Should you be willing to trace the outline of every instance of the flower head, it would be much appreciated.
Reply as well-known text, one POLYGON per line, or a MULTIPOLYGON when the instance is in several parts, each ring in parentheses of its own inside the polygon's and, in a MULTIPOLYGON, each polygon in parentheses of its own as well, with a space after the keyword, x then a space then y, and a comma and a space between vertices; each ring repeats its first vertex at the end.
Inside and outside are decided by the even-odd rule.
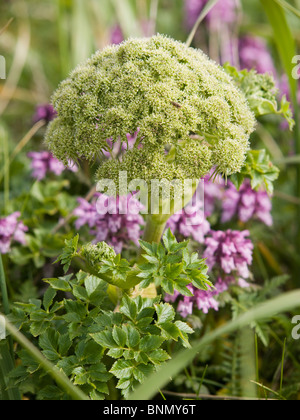
POLYGON ((0 219, 0 254, 6 254, 10 251, 11 243, 14 241, 18 242, 24 245, 26 244, 25 233, 29 230, 23 223, 17 220, 21 215, 18 211, 6 217, 0 219))
POLYGON ((220 172, 230 174, 239 171, 244 163, 246 152, 249 146, 249 137, 255 126, 255 118, 247 103, 245 96, 236 86, 229 75, 218 65, 207 57, 202 51, 189 48, 184 44, 160 35, 149 38, 132 39, 98 52, 90 59, 75 69, 67 80, 63 81, 53 97, 53 104, 58 116, 51 122, 46 135, 46 142, 55 156, 64 162, 82 157, 92 161, 107 148, 107 139, 111 139, 112 143, 126 140, 127 133, 135 133, 139 127, 139 141, 144 147, 134 147, 125 154, 121 162, 116 159, 106 160, 98 170, 98 179, 111 178, 118 184, 118 173, 127 170, 128 182, 137 178, 145 180, 150 185, 152 179, 198 179, 206 175, 215 164, 220 172), (200 134, 200 140, 191 139, 191 134, 200 134), (174 153, 168 155, 165 151, 171 149, 174 153))

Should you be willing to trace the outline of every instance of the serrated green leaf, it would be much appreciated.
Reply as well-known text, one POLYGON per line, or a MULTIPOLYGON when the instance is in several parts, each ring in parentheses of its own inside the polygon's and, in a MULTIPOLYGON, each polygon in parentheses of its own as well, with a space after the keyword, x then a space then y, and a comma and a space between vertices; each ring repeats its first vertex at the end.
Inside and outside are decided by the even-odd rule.
POLYGON ((162 303, 158 305, 155 305, 155 309, 157 314, 157 324, 162 324, 166 322, 172 322, 175 316, 175 311, 173 307, 170 304, 166 303, 162 303))
POLYGON ((172 246, 174 246, 178 244, 178 243, 170 228, 168 228, 165 232, 163 236, 163 240, 166 250, 172 252, 171 250, 172 246))
POLYGON ((141 383, 145 381, 153 371, 154 369, 152 365, 148 364, 147 365, 143 364, 139 364, 135 369, 133 372, 134 378, 141 383))
POLYGON ((70 284, 68 280, 64 278, 60 278, 56 279, 54 278, 52 279, 44 279, 44 281, 50 285, 53 289, 65 292, 71 292, 72 290, 70 284))
POLYGON ((135 366, 132 361, 128 360, 119 360, 114 363, 114 364, 111 369, 110 372, 119 379, 129 379, 132 375, 135 368, 135 366))
POLYGON ((112 334, 112 332, 108 331, 103 331, 103 332, 92 334, 90 334, 93 339, 94 340, 103 347, 106 348, 116 348, 117 346, 117 345, 114 340, 112 334))
POLYGON ((120 327, 116 326, 115 325, 112 331, 112 335, 114 340, 118 346, 123 348, 125 345, 127 337, 126 333, 120 327))
POLYGON ((160 364, 170 359, 172 359, 171 358, 167 352, 161 349, 157 349, 152 352, 149 353, 148 356, 151 362, 155 364, 160 364))
POLYGON ((180 334, 179 328, 173 323, 171 322, 164 322, 166 323, 157 324, 157 326, 161 329, 163 336, 167 339, 171 339, 177 341, 180 334))
POLYGON ((137 315, 137 306, 135 302, 126 295, 125 295, 122 300, 120 307, 120 312, 132 320, 136 320, 135 319, 137 315))
POLYGON ((144 352, 146 353, 154 350, 161 346, 161 345, 164 341, 164 339, 162 337, 154 335, 147 335, 141 339, 139 346, 140 351, 144 352))
POLYGON ((125 325, 124 327, 123 325, 123 329, 126 334, 126 343, 129 348, 133 349, 139 344, 140 340, 140 335, 138 331, 133 326, 129 325, 125 325))
POLYGON ((107 353, 107 355, 115 359, 121 358, 123 355, 123 351, 125 350, 118 348, 114 348, 110 349, 107 353))
POLYGON ((50 310, 49 309, 52 304, 57 292, 53 288, 49 287, 46 291, 43 298, 43 305, 46 311, 50 310))

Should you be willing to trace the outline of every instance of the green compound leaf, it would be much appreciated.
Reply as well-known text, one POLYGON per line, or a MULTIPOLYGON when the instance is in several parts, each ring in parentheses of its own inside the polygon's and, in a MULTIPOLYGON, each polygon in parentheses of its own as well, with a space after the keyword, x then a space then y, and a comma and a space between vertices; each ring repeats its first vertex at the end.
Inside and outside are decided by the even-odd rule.
POLYGON ((62 254, 61 254, 55 262, 56 263, 61 262, 63 266, 65 274, 69 270, 72 260, 77 254, 78 245, 79 239, 79 235, 77 235, 73 238, 65 241, 66 246, 65 247, 62 254))
POLYGON ((278 178, 279 174, 279 170, 270 160, 269 156, 264 148, 263 150, 253 150, 248 152, 247 158, 244 166, 241 172, 230 177, 231 181, 232 181, 238 190, 244 181, 248 177, 251 181, 251 187, 254 189, 258 189, 264 186, 269 194, 273 194, 274 187, 273 186, 273 182, 278 178))

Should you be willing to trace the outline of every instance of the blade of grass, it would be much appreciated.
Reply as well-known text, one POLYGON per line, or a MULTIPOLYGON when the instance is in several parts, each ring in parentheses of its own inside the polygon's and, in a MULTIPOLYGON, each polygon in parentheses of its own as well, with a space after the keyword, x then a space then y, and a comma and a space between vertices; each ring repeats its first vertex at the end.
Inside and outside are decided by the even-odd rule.
POLYGON ((150 9, 150 17, 149 30, 149 34, 147 35, 151 36, 154 35, 156 31, 156 27, 157 19, 158 14, 159 0, 151 0, 150 9))
POLYGON ((202 375, 201 380, 199 384, 198 390, 197 393, 197 397, 198 401, 200 399, 199 394, 200 396, 202 386, 205 378, 208 367, 208 366, 207 364, 202 375))
POLYGON ((280 165, 295 165, 300 164, 300 155, 293 155, 295 156, 290 156, 275 160, 274 163, 280 165))
POLYGON ((19 343, 23 347, 27 350, 27 351, 40 365, 57 383, 72 399, 77 400, 90 400, 78 387, 74 385, 62 371, 55 367, 52 363, 48 361, 40 351, 21 333, 10 323, 5 316, 6 329, 13 337, 15 341, 19 343))
POLYGON ((209 0, 203 9, 198 18, 186 42, 187 47, 191 46, 193 40, 200 24, 205 18, 212 8, 217 4, 219 0, 209 0))
POLYGON ((263 389, 265 391, 271 392, 272 393, 276 396, 281 400, 285 400, 285 398, 281 397, 279 393, 264 385, 255 381, 250 381, 252 382, 263 389))
POLYGON ((3 28, 1 28, 0 32, 0 36, 5 32, 10 25, 14 19, 15 18, 10 18, 8 22, 7 22, 3 28))
MULTIPOLYGON (((256 382, 258 382, 260 381, 259 370, 259 360, 258 343, 258 337, 256 333, 255 334, 255 353, 256 369, 256 382)), ((260 389, 259 387, 259 391, 260 393, 260 389)), ((257 395, 260 396, 260 394, 257 395)))
POLYGON ((285 338, 283 346, 282 357, 281 369, 280 384, 280 389, 279 393, 282 398, 283 381, 284 377, 284 369, 285 355, 286 343, 287 339, 285 338))
POLYGON ((9 313, 9 302, 6 284, 5 276, 2 258, 2 256, 0 253, 0 288, 2 299, 2 303, 5 315, 8 315, 9 313))
POLYGON ((277 3, 282 7, 291 12, 296 16, 299 18, 300 18, 300 11, 293 6, 291 4, 284 0, 273 0, 277 3))
POLYGON ((258 305, 235 319, 210 333, 205 336, 200 340, 193 343, 191 349, 184 350, 178 353, 172 360, 167 363, 155 373, 150 376, 147 381, 129 396, 129 400, 147 400, 151 398, 157 393, 157 388, 161 389, 170 382, 171 378, 174 377, 186 367, 202 349, 214 342, 218 338, 250 325, 254 321, 258 321, 261 319, 265 319, 300 306, 300 290, 286 293, 265 303, 258 305))
POLYGON ((56 0, 57 16, 58 33, 59 51, 60 57, 61 75, 62 79, 66 77, 70 71, 72 66, 71 64, 70 53, 69 18, 66 9, 66 3, 62 0, 56 0))

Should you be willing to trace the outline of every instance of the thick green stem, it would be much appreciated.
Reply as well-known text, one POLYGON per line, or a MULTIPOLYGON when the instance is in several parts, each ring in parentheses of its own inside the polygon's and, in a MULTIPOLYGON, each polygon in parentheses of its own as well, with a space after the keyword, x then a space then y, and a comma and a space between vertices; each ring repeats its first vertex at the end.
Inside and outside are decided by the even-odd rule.
POLYGON ((168 220, 170 216, 165 216, 148 215, 147 218, 146 225, 143 236, 143 241, 150 243, 159 243, 161 239, 165 229, 168 220))

